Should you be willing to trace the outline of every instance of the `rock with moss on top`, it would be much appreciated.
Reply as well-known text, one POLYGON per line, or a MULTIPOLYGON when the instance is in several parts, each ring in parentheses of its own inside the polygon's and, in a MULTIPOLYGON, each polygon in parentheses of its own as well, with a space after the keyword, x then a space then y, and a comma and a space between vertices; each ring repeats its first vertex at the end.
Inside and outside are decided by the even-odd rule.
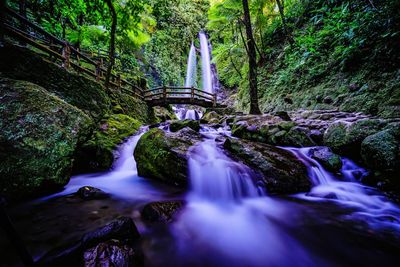
POLYGON ((69 181, 73 163, 73 157, 78 145, 88 138, 93 127, 92 119, 80 110, 48 92, 43 88, 32 83, 7 79, 0 79, 0 144, 0 188, 1 194, 14 198, 23 198, 49 192, 61 188, 69 181))
POLYGON ((188 183, 188 158, 187 153, 190 147, 201 140, 201 135, 187 127, 175 133, 165 132, 157 128, 154 128, 145 133, 139 140, 135 149, 134 154, 137 164, 138 174, 143 177, 156 179, 176 186, 185 187, 188 183))
POLYGON ((224 144, 224 147, 234 159, 239 160, 243 162, 259 173, 264 184, 267 192, 275 194, 287 194, 310 191, 311 183, 308 177, 306 166, 290 152, 274 146, 237 139, 227 138, 224 144))
POLYGON ((176 132, 186 127, 188 127, 197 132, 200 130, 200 125, 199 121, 195 120, 185 119, 186 120, 172 121, 170 124, 169 128, 171 132, 176 132))

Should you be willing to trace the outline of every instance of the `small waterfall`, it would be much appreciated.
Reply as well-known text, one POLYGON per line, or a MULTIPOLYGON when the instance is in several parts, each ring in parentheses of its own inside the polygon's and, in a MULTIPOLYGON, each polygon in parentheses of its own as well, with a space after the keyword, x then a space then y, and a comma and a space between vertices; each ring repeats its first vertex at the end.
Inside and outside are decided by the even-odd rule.
POLYGON ((230 159, 218 149, 214 139, 209 139, 196 146, 190 151, 189 168, 189 174, 191 182, 191 186, 192 190, 191 195, 198 198, 203 199, 217 201, 227 202, 247 197, 258 197, 263 195, 261 190, 258 190, 253 181, 254 173, 246 166, 230 159))
POLYGON ((200 116, 196 110, 191 109, 187 110, 184 118, 184 119, 197 120, 201 119, 200 118, 200 116))
POLYGON ((207 92, 212 93, 214 92, 212 82, 211 64, 210 53, 207 36, 204 32, 199 32, 200 43, 202 66, 202 76, 203 90, 207 92))
POLYGON ((197 67, 196 54, 196 50, 194 45, 192 41, 191 45, 190 50, 188 57, 187 66, 186 78, 185 83, 185 87, 196 87, 197 83, 197 67))
POLYGON ((328 199, 336 202, 340 205, 351 207, 357 210, 355 214, 359 216, 368 217, 368 222, 373 226, 379 227, 386 226, 393 226, 399 229, 400 217, 400 209, 381 194, 376 189, 362 185, 358 181, 361 176, 366 174, 366 171, 347 158, 343 158, 343 166, 340 171, 342 179, 338 179, 331 173, 325 170, 316 160, 312 159, 309 155, 311 147, 303 148, 289 148, 281 147, 290 151, 296 155, 308 168, 308 174, 314 186, 308 194, 298 196, 306 199, 319 201, 322 199, 328 199))

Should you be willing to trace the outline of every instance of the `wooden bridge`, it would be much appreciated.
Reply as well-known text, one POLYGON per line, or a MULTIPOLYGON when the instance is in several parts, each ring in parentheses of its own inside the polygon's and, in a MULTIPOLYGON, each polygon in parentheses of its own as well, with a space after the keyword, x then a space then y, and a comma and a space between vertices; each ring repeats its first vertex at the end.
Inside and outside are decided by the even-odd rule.
MULTIPOLYGON (((59 38, 49 33, 42 28, 10 8, 5 8, 2 12, 5 17, 0 19, 0 30, 8 37, 14 39, 37 52, 44 60, 57 64, 66 69, 75 71, 80 75, 88 76, 95 79, 99 82, 105 82, 106 67, 108 65, 106 56, 96 53, 81 50, 66 41, 59 38)), ((122 78, 125 74, 112 72, 110 84, 113 89, 120 90, 147 102, 149 106, 162 106, 170 104, 187 104, 196 105, 204 107, 217 107, 216 95, 194 87, 163 86, 147 90, 142 89, 137 85, 137 81, 122 78)))
POLYGON ((217 107, 216 95, 202 90, 194 87, 163 86, 148 90, 144 91, 144 100, 151 106, 165 105, 172 104, 187 104, 196 105, 204 107, 217 107))

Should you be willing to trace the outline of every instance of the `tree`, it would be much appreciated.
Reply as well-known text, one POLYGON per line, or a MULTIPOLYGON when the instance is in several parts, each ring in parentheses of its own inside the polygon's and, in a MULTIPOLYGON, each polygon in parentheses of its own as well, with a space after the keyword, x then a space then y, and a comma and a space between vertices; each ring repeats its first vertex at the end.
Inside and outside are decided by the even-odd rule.
POLYGON ((107 70, 105 82, 105 86, 108 87, 110 82, 111 72, 115 62, 115 36, 117 25, 117 16, 112 0, 106 0, 106 3, 109 9, 112 18, 112 22, 110 36, 109 58, 109 64, 107 70))
POLYGON ((249 71, 249 79, 250 101, 250 114, 261 114, 258 103, 257 75, 257 71, 256 52, 255 43, 252 30, 250 14, 249 10, 248 1, 246 0, 242 0, 243 9, 244 13, 244 20, 243 22, 245 26, 247 38, 246 50, 248 55, 249 71))

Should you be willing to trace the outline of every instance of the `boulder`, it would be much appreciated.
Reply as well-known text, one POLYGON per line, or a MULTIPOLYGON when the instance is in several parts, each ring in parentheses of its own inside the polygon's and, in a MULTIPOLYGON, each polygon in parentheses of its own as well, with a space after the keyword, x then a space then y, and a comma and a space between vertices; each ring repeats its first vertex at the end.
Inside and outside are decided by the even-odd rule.
POLYGON ((332 97, 328 96, 327 96, 323 99, 323 103, 328 104, 332 104, 333 102, 333 101, 332 97))
POLYGON ((169 128, 171 132, 176 132, 186 127, 188 127, 197 132, 200 130, 200 124, 198 120, 184 119, 186 120, 181 120, 173 121, 171 122, 169 128))
POLYGON ((100 189, 93 187, 89 186, 85 186, 78 189, 77 194, 81 199, 86 200, 100 199, 104 199, 109 197, 109 195, 100 189))
POLYGON ((286 121, 291 121, 291 119, 287 112, 285 111, 277 111, 272 114, 279 117, 283 120, 286 121))
MULTIPOLYGON (((108 254, 103 256, 105 256, 104 260, 109 259, 113 261, 125 259, 132 259, 131 256, 136 256, 135 262, 141 262, 143 259, 140 251, 136 247, 140 239, 140 235, 132 219, 128 217, 120 217, 115 220, 84 235, 78 242, 74 242, 54 249, 48 252, 35 263, 35 266, 82 266, 82 260, 89 263, 98 260, 102 259, 99 253, 102 250, 108 254)), ((127 266, 125 265, 113 265, 116 266, 127 266)))
POLYGON ((94 247, 88 249, 84 252, 83 257, 84 267, 108 266, 128 267, 133 266, 139 266, 135 259, 136 253, 132 247, 117 240, 111 240, 99 244, 94 247))
POLYGON ((269 145, 242 140, 227 138, 224 144, 224 147, 229 153, 232 158, 243 162, 259 173, 267 191, 273 194, 289 194, 309 191, 311 187, 311 183, 308 177, 306 166, 290 152, 280 148, 269 145))
POLYGON ((204 114, 201 119, 201 122, 211 124, 219 123, 222 117, 223 116, 219 115, 216 111, 209 111, 204 114))
POLYGON ((371 135, 364 139, 361 145, 361 156, 365 164, 369 167, 374 169, 383 170, 389 170, 400 169, 400 152, 399 148, 400 144, 399 140, 394 136, 390 130, 384 130, 371 135))
POLYGON ((174 216, 182 209, 184 205, 184 201, 164 201, 160 202, 153 202, 145 205, 143 209, 141 214, 143 219, 149 222, 157 222, 168 223, 172 222, 174 216))
POLYGON ((304 127, 297 126, 290 128, 290 129, 282 139, 281 144, 278 143, 278 145, 284 145, 288 146, 301 147, 314 146, 317 144, 311 139, 310 134, 311 134, 309 129, 304 127))
POLYGON ((323 167, 332 172, 337 172, 341 169, 342 165, 341 157, 333 153, 330 148, 326 147, 313 147, 315 148, 311 148, 309 152, 309 156, 319 162, 323 167))
POLYGON ((145 133, 139 140, 135 149, 134 154, 137 164, 138 174, 143 177, 157 179, 167 183, 179 186, 186 186, 188 182, 188 162, 187 152, 189 148, 197 142, 201 140, 201 136, 198 133, 187 127, 175 133, 165 132, 157 128, 154 128, 145 133))
POLYGON ((368 136, 376 133, 382 129, 386 124, 385 120, 375 119, 364 119, 352 122, 337 121, 331 124, 327 129, 324 134, 323 140, 324 145, 328 146, 338 153, 352 156, 359 157, 360 153, 361 144, 364 139, 368 136))
POLYGON ((43 88, 32 83, 7 79, 0 79, 0 193, 11 198, 20 198, 32 196, 62 188, 69 180, 72 169, 74 154, 77 148, 90 134, 93 127, 93 122, 87 115, 77 108, 67 103, 61 99, 51 94, 43 88))

